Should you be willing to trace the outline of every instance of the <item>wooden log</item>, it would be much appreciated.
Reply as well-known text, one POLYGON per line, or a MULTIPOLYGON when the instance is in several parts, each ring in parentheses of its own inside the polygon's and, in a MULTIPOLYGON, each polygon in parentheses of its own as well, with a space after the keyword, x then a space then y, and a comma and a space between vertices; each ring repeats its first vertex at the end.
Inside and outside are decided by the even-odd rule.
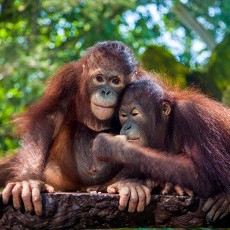
POLYGON ((152 195, 151 204, 147 206, 144 212, 140 213, 129 213, 126 211, 118 211, 118 204, 119 196, 117 195, 106 194, 56 193, 52 194, 44 193, 42 195, 43 209, 43 214, 41 217, 37 216, 33 213, 26 213, 23 209, 19 210, 15 210, 12 205, 12 200, 8 205, 4 205, 1 198, 0 201, 0 229, 71 229, 87 229, 91 228, 95 229, 135 227, 208 227, 212 226, 217 227, 225 227, 230 226, 230 222, 227 217, 223 220, 214 224, 208 223, 205 218, 207 214, 201 211, 204 201, 197 197, 179 196, 174 196, 152 195))

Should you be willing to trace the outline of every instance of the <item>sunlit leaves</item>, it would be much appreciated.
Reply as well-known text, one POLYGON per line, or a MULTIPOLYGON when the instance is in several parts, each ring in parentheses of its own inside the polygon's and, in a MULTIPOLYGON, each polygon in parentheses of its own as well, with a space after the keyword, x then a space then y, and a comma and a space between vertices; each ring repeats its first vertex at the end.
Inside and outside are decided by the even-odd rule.
MULTIPOLYGON (((17 145, 12 136, 12 130, 10 123, 12 116, 22 111, 30 104, 37 100, 44 90, 44 82, 62 65, 67 62, 78 59, 88 47, 99 41, 108 40, 120 40, 133 48, 138 59, 144 51, 145 52, 141 59, 149 70, 154 69, 172 76, 172 81, 184 86, 186 79, 191 78, 191 82, 202 81, 206 90, 214 93, 217 98, 223 97, 223 101, 228 103, 229 99, 229 49, 226 45, 219 51, 213 53, 208 66, 203 66, 203 62, 199 62, 191 50, 194 44, 198 39, 194 31, 187 30, 171 10, 174 1, 170 0, 59 0, 52 1, 48 0, 37 1, 30 0, 0 1, 0 154, 7 150, 14 149, 17 145), (200 71, 187 74, 189 67, 200 71), (165 46, 166 48, 158 47, 152 45, 165 46), (168 50, 172 50, 173 56, 168 50)), ((230 5, 226 1, 212 0, 208 1, 188 0, 187 6, 193 14, 211 25, 213 34, 218 42, 221 42, 225 34, 230 31, 230 19, 229 15, 230 5)), ((205 53, 205 49, 201 53, 205 53)))
POLYGON ((230 64, 229 66, 230 60, 230 37, 228 34, 224 40, 223 42, 219 44, 213 52, 208 64, 208 68, 207 75, 206 79, 204 79, 208 89, 209 85, 210 86, 214 85, 217 89, 216 91, 211 90, 214 96, 220 99, 223 97, 223 92, 225 92, 230 85, 230 64))

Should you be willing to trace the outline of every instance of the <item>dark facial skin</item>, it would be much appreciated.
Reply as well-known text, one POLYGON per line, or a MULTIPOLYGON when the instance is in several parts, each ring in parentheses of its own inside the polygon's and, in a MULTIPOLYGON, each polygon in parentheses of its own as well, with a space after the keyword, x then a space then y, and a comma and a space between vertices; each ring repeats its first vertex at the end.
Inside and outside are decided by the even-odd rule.
POLYGON ((128 141, 137 143, 143 146, 148 147, 152 147, 162 149, 164 146, 165 139, 168 122, 168 117, 171 111, 171 107, 169 103, 163 100, 160 108, 151 109, 151 112, 145 110, 142 104, 134 98, 131 100, 127 99, 127 97, 123 98, 119 112, 119 117, 120 123, 122 127, 120 131, 120 135, 125 135, 128 141), (159 110, 161 116, 157 118, 156 115, 159 110))
POLYGON ((88 92, 90 95, 91 105, 91 109, 93 113, 96 118, 103 121, 108 120, 113 116, 118 99, 120 94, 124 88, 125 86, 124 75, 120 73, 117 71, 108 71, 98 68, 90 73, 91 75, 91 80, 88 86, 88 92))
POLYGON ((134 103, 129 106, 122 105, 122 106, 119 113, 119 117, 120 123, 122 127, 120 133, 121 135, 125 135, 126 136, 128 141, 138 143, 143 146, 148 146, 149 144, 148 138, 144 130, 146 127, 145 121, 146 119, 141 111, 138 106, 134 103))

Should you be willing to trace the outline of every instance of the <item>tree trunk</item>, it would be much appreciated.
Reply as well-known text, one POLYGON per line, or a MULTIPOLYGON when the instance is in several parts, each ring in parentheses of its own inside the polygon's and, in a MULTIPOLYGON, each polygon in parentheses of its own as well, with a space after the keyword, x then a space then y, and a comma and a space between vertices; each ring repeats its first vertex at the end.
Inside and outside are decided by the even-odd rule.
MULTIPOLYGON (((147 207, 143 213, 129 213, 126 211, 118 211, 118 195, 102 194, 90 194, 68 193, 56 193, 52 194, 42 194, 43 206, 43 215, 40 217, 30 213, 25 213, 24 210, 15 210, 12 206, 12 200, 9 205, 4 205, 1 198, 0 201, 0 229, 82 229, 91 228, 95 229, 112 228, 139 227, 204 227, 213 226, 205 221, 206 213, 200 211, 204 201, 196 197, 152 195, 151 204, 147 207)), ((230 221, 223 220, 214 226, 223 227, 230 226, 230 221)))
POLYGON ((195 32, 206 45, 207 45, 208 49, 212 51, 216 46, 216 43, 214 38, 212 34, 199 23, 196 18, 192 15, 190 11, 185 5, 180 2, 180 0, 175 0, 174 2, 173 11, 177 16, 180 20, 182 24, 190 30, 195 32))

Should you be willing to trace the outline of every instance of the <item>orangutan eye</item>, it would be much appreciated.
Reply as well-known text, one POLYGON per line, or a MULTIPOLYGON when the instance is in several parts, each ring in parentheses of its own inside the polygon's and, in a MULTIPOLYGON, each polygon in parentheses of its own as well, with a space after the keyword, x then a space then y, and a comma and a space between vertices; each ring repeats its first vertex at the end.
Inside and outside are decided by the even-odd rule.
POLYGON ((119 85, 121 81, 118 77, 114 77, 112 80, 112 83, 115 85, 119 85))
POLYGON ((121 116, 122 118, 126 118, 128 116, 124 113, 122 113, 121 116))
POLYGON ((99 73, 96 77, 97 82, 101 83, 102 81, 103 83, 104 79, 102 75, 100 74, 99 73))
POLYGON ((137 116, 139 113, 140 112, 136 109, 133 109, 132 114, 132 116, 137 116))

